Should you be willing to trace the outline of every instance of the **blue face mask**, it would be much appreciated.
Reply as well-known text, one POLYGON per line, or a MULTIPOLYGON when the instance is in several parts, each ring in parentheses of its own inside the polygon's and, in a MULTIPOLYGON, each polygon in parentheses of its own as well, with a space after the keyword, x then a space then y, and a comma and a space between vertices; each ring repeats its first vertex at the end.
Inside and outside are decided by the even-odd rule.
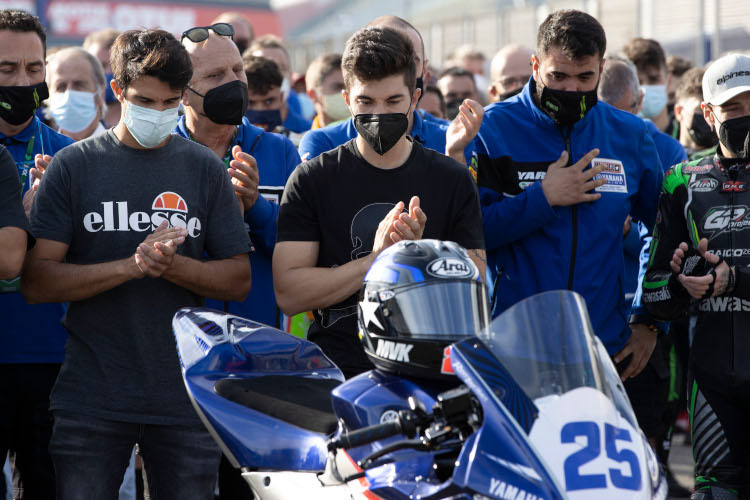
POLYGON ((110 104, 116 102, 117 100, 112 89, 110 84, 113 78, 113 74, 108 72, 105 76, 106 81, 105 92, 105 103, 110 104))
POLYGON ((273 132, 276 128, 282 124, 281 111, 277 109, 275 110, 256 110, 248 109, 245 114, 245 116, 252 124, 264 129, 269 132, 273 132))

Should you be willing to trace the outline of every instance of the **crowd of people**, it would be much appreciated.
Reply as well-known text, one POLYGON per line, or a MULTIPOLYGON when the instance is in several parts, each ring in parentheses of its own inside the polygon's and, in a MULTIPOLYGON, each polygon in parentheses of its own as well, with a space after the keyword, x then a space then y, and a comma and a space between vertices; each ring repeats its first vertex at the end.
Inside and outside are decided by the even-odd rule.
MULTIPOLYGON (((301 76, 294 73, 283 39, 269 35, 255 38, 252 24, 236 13, 224 13, 208 27, 189 27, 178 37, 157 28, 118 32, 110 28, 90 34, 81 47, 48 47, 40 19, 22 11, 0 12, 0 293, 4 324, 0 354, 0 456, 9 460, 12 482, 0 477, 0 499, 50 500, 135 498, 134 469, 142 467, 151 497, 162 499, 252 498, 196 415, 184 390, 170 319, 180 307, 205 305, 308 337, 350 378, 373 368, 357 337, 358 294, 370 265, 384 249, 400 241, 427 238, 453 241, 465 248, 489 287, 493 317, 534 293, 559 289, 573 290, 585 298, 593 328, 619 371, 640 425, 666 471, 672 432, 681 407, 688 405, 696 472, 694 499, 741 498, 750 493, 750 432, 745 417, 750 400, 745 313, 750 310, 750 252, 744 243, 750 162, 750 56, 731 53, 701 68, 665 52, 657 41, 636 37, 618 52, 608 51, 605 30, 595 18, 578 10, 553 11, 539 27, 536 47, 503 46, 488 64, 483 53, 463 46, 440 71, 430 64, 421 34, 406 19, 380 16, 349 37, 343 52, 320 55, 301 76)), ((692 494, 670 479, 671 496, 692 494)))

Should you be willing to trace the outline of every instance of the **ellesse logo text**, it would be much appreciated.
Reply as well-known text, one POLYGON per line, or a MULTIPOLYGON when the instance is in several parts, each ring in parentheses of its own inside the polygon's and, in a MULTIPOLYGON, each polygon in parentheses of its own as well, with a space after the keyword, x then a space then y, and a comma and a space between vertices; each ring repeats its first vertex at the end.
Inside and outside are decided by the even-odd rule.
POLYGON ((88 232, 129 231, 143 232, 155 230, 162 222, 167 221, 170 227, 182 227, 187 229, 189 236, 194 238, 199 236, 202 228, 200 220, 196 217, 188 218, 188 207, 183 197, 173 192, 165 192, 158 195, 153 202, 151 212, 129 212, 127 201, 112 202, 114 201, 101 202, 102 210, 88 213, 83 218, 83 226, 88 232))

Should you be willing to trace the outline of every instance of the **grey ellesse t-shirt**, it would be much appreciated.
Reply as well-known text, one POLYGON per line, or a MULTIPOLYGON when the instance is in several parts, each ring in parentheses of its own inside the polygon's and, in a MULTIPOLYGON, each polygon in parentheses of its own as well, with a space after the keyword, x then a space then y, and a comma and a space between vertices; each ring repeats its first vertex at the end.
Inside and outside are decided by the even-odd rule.
MULTIPOLYGON (((189 235, 177 251, 182 255, 197 259, 222 259, 248 252, 251 246, 232 186, 223 164, 209 149, 173 134, 166 146, 151 150, 139 150, 123 145, 111 131, 69 146, 57 153, 46 172, 37 195, 31 215, 32 232, 39 238, 58 241, 70 245, 65 261, 72 264, 93 264, 131 257, 139 244, 164 220, 187 228, 189 235)), ((143 423, 187 423, 197 421, 183 385, 171 324, 172 316, 181 307, 203 305, 203 298, 162 278, 145 278, 130 281, 92 298, 70 303, 63 324, 70 332, 64 363, 51 397, 51 408, 79 412, 102 418, 143 423)))

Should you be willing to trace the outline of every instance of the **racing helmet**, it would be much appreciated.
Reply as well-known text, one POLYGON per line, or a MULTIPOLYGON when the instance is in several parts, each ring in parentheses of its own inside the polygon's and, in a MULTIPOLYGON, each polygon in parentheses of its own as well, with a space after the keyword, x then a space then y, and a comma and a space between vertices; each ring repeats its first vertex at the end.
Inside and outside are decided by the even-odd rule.
POLYGON ((364 280, 358 306, 359 335, 367 355, 376 368, 385 372, 414 377, 434 379, 452 379, 454 375, 450 363, 450 345, 462 339, 475 336, 489 324, 487 288, 481 279, 479 271, 464 248, 454 242, 435 240, 399 241, 381 253, 374 261, 364 280))

